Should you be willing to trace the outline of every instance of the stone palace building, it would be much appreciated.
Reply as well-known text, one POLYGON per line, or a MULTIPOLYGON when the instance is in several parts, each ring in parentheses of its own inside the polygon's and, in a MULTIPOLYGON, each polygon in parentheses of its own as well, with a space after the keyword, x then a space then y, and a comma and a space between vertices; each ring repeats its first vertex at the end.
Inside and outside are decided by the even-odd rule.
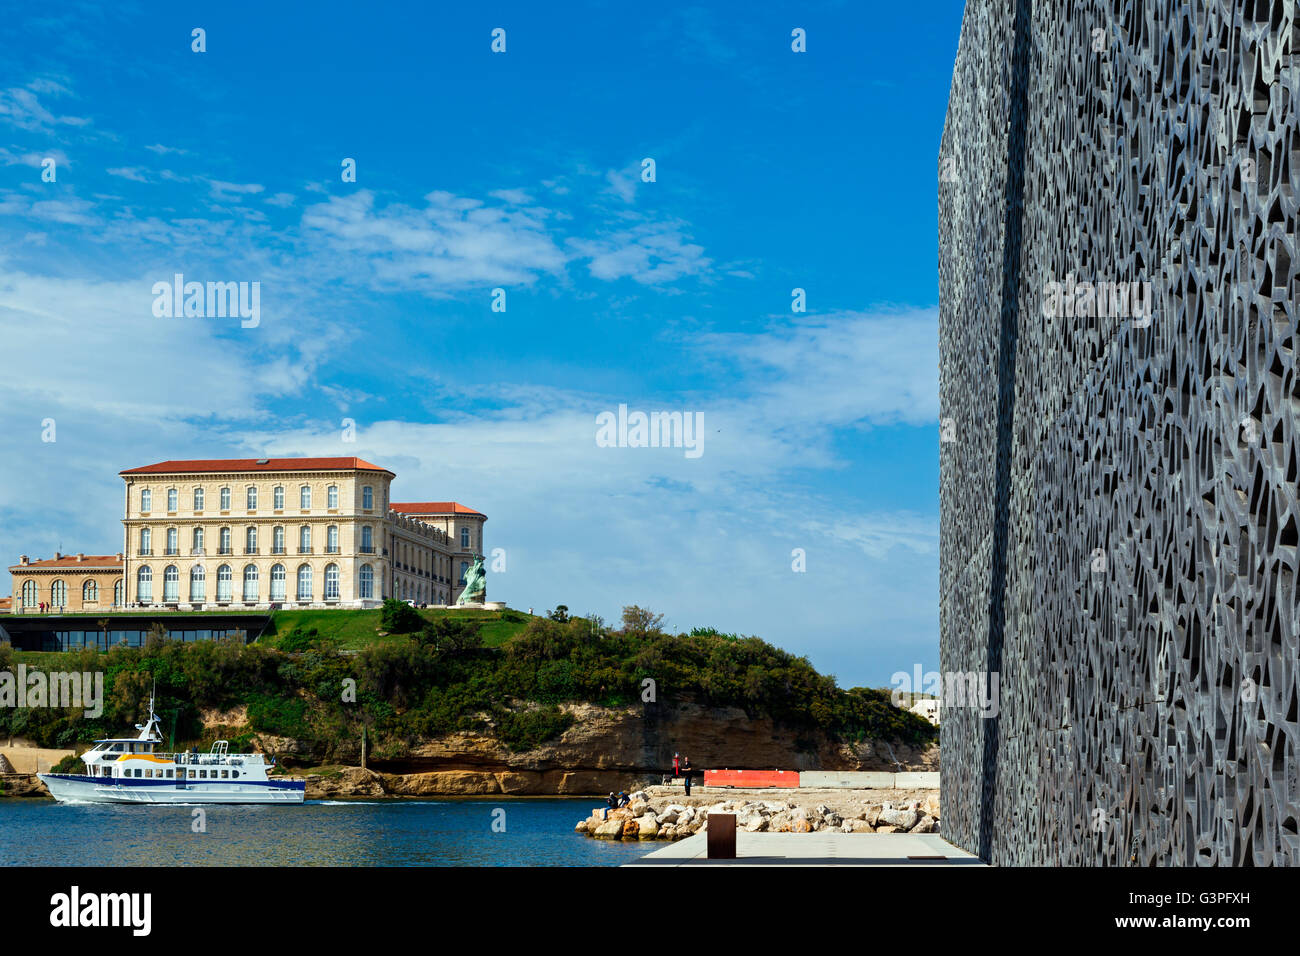
POLYGON ((89 611, 131 608, 192 611, 284 607, 376 607, 387 597, 434 605, 454 604, 475 556, 483 554, 483 514, 452 501, 400 503, 389 500, 395 473, 355 457, 167 461, 119 472, 124 482, 123 552, 114 556, 56 555, 53 560, 21 560, 9 569, 13 577, 13 613, 33 613, 43 603, 57 611, 89 611))

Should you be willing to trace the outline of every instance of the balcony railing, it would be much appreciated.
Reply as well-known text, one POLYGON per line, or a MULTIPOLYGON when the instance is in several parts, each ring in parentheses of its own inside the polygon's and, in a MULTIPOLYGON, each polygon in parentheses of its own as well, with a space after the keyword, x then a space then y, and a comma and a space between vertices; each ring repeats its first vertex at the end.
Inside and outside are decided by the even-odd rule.
POLYGON ((313 554, 313 548, 309 546, 305 547, 300 546, 297 553, 301 555, 306 554, 313 554))

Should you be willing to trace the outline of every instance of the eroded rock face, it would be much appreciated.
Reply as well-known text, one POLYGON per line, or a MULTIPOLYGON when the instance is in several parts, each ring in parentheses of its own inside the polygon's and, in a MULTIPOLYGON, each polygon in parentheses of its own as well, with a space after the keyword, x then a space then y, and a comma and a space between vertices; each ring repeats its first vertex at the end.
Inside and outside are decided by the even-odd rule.
POLYGON ((387 795, 383 780, 379 774, 356 767, 348 767, 339 771, 322 774, 310 774, 306 776, 305 799, 323 799, 345 797, 378 797, 387 795))
MULTIPOLYGON (((751 766, 830 770, 897 770, 894 757, 909 770, 938 770, 938 745, 917 749, 898 743, 832 741, 824 735, 808 734, 811 749, 799 749, 788 729, 778 727, 769 719, 751 719, 740 708, 706 707, 689 702, 661 707, 653 734, 648 734, 643 707, 607 708, 585 703, 561 705, 576 721, 561 737, 530 751, 516 753, 487 733, 457 732, 421 741, 400 758, 369 759, 369 768, 398 777, 431 772, 542 773, 545 788, 536 791, 534 778, 506 783, 509 793, 599 793, 628 788, 647 774, 660 774, 670 764, 673 750, 687 751, 695 767, 751 766)), ((261 734, 253 740, 259 750, 277 754, 311 756, 311 743, 261 734)))
POLYGON ((35 773, 7 773, 0 776, 0 796, 11 797, 50 797, 48 790, 35 773))

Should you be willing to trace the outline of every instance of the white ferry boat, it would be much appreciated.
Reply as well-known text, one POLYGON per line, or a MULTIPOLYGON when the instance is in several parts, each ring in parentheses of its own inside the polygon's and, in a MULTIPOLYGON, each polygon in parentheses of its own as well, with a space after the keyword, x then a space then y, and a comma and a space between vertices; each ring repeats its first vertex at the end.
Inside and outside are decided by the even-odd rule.
POLYGON ((154 749, 162 740, 151 697, 147 722, 136 727, 140 732, 136 738, 113 738, 94 741, 95 746, 80 757, 86 766, 86 774, 38 773, 53 797, 62 803, 224 804, 303 803, 306 781, 285 778, 271 779, 267 773, 275 764, 266 764, 261 754, 230 754, 227 740, 215 741, 209 753, 161 753, 154 749))

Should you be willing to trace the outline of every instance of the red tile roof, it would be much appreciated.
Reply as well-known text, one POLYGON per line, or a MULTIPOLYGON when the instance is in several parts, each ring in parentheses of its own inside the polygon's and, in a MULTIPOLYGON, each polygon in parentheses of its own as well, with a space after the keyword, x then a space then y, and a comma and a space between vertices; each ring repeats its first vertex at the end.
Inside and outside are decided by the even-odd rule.
POLYGON ((33 569, 51 569, 122 570, 124 561, 117 555, 84 555, 80 561, 75 555, 62 555, 57 559, 31 560, 26 565, 20 564, 10 566, 10 572, 20 572, 33 569))
POLYGON ((120 475, 155 474, 181 474, 235 472, 282 472, 362 470, 384 472, 388 470, 356 457, 314 458, 294 458, 189 460, 171 460, 119 472, 120 475))
POLYGON ((390 503, 390 509, 401 514, 432 515, 465 514, 483 516, 483 514, 456 502, 428 502, 390 503))

